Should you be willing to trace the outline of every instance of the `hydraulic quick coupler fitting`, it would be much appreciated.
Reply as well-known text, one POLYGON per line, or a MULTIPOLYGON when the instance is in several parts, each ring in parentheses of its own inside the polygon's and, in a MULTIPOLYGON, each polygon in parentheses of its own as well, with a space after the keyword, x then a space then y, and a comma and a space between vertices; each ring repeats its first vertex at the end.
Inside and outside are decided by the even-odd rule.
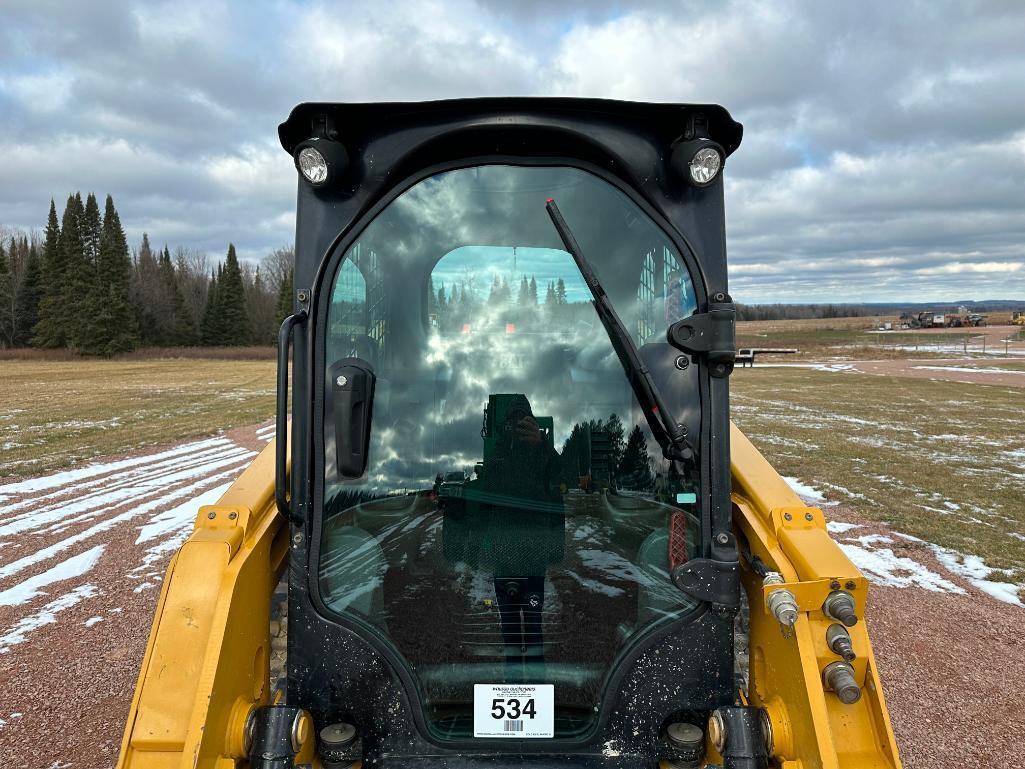
MULTIPOLYGON (((789 635, 796 621, 798 614, 798 608, 794 594, 788 589, 780 587, 769 592, 767 599, 767 606, 779 624, 784 635, 789 635)), ((763 579, 763 586, 782 585, 785 581, 779 572, 768 572, 763 579)))
POLYGON ((861 690, 854 676, 854 669, 849 663, 842 661, 837 661, 826 666, 822 673, 824 688, 835 693, 841 702, 848 705, 856 703, 861 698, 861 690))
POLYGON ((826 642, 831 651, 843 658, 847 662, 853 661, 856 657, 853 647, 852 639, 844 626, 836 623, 829 625, 826 634, 826 642))
POLYGON ((822 611, 828 617, 837 621, 848 627, 852 627, 857 624, 858 618, 855 612, 855 605, 854 598, 847 592, 840 590, 835 590, 828 595, 823 604, 822 611))

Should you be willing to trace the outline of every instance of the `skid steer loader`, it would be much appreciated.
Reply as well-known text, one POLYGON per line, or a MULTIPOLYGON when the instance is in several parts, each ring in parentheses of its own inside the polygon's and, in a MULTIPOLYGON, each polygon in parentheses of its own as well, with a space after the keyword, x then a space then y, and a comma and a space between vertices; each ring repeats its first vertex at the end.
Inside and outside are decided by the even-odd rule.
POLYGON ((868 582, 827 535, 823 511, 804 504, 729 420, 729 383, 735 360, 734 307, 727 286, 722 178, 725 162, 740 144, 743 129, 722 107, 577 99, 493 98, 417 103, 301 104, 278 129, 299 173, 294 308, 279 336, 277 439, 214 505, 198 508, 194 531, 169 565, 126 727, 119 767, 592 767, 896 767, 900 765, 865 622, 868 582), (287 616, 278 616, 276 593, 287 588, 287 616), (285 637, 285 664, 270 664, 285 637))

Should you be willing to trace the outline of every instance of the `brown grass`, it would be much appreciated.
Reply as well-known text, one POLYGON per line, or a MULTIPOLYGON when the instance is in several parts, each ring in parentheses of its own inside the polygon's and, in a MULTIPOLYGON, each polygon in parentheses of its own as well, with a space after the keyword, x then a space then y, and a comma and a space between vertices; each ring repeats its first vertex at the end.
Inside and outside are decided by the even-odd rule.
POLYGON ((1025 578, 1025 509, 1023 502, 1025 435, 1021 426, 1021 388, 795 369, 757 368, 738 371, 731 379, 733 418, 782 474, 796 476, 868 517, 886 522, 899 531, 965 553, 982 556, 990 566, 1009 569, 1007 579, 1018 582, 1025 578))
MULTIPOLYGON (((117 355, 110 359, 114 361, 127 361, 165 359, 228 360, 276 360, 276 348, 269 346, 244 346, 242 347, 148 347, 117 355)), ((86 362, 104 360, 82 356, 69 350, 49 350, 30 348, 14 348, 12 349, 0 349, 0 360, 53 361, 77 361, 86 362)))
POLYGON ((132 358, 109 360, 74 358, 70 360, 5 360, 0 363, 0 477, 35 475, 78 466, 92 458, 122 454, 139 447, 174 442, 268 419, 274 414, 275 390, 275 360, 212 360, 196 358, 132 358))

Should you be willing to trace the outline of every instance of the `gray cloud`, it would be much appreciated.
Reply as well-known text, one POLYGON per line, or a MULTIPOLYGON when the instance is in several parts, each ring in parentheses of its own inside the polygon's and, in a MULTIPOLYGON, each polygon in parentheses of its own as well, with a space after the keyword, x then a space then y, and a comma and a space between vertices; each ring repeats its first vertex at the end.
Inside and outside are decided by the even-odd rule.
POLYGON ((492 94, 559 94, 723 103, 745 124, 745 143, 727 166, 727 203, 733 294, 746 301, 857 300, 871 299, 1025 297, 1025 47, 1025 6, 1014 2, 813 3, 651 2, 628 7, 616 2, 519 3, 411 0, 377 4, 306 2, 112 2, 93 4, 7 0, 0 13, 0 225, 41 228, 49 201, 77 189, 113 193, 133 242, 146 230, 157 243, 189 245, 219 256, 231 239, 251 259, 292 238, 295 177, 289 158, 277 147, 275 125, 301 100, 419 99, 492 94))

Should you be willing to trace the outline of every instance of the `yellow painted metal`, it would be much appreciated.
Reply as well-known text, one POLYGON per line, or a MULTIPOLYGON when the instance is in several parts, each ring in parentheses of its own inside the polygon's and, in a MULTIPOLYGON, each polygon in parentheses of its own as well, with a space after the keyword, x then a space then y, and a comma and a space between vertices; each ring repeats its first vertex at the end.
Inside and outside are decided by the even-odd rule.
POLYGON ((787 769, 897 769, 901 766, 864 619, 849 630, 857 656, 853 663, 856 680, 862 685, 862 698, 856 703, 844 706, 834 694, 823 689, 822 672, 826 665, 841 659, 825 646, 826 629, 834 622, 821 611, 823 599, 837 586, 853 595, 858 616, 863 618, 868 594, 867 581, 826 532, 824 515, 820 509, 806 506, 736 426, 731 428, 731 452, 734 528, 750 545, 751 553, 783 576, 785 584, 764 588, 760 577, 744 562, 740 573, 750 606, 750 703, 768 709, 774 737, 774 759, 787 769), (785 637, 774 617, 768 611, 765 601, 768 590, 786 587, 795 595, 800 612, 791 637, 785 637))
MULTIPOLYGON (((122 743, 119 769, 182 769, 198 767, 225 769, 243 764, 245 720, 252 708, 269 702, 269 610, 271 594, 285 566, 289 531, 274 505, 274 443, 270 444, 215 505, 199 509, 193 533, 168 568, 122 743)), ((868 590, 867 581, 827 535, 822 511, 805 505, 738 429, 731 429, 734 525, 757 557, 784 577, 784 586, 793 593, 801 610, 791 638, 786 638, 764 604, 767 592, 758 576, 745 563, 741 577, 750 602, 750 703, 767 709, 774 734, 774 758, 785 769, 898 769, 900 763, 864 621, 849 629, 858 657, 852 665, 864 694, 857 704, 845 705, 823 687, 821 670, 839 658, 826 647, 825 632, 832 621, 820 611, 824 598, 838 583, 855 597, 858 614, 863 616, 868 590)), ((313 727, 300 755, 304 761, 313 760, 313 727)))
POLYGON ((251 707, 269 702, 269 600, 285 566, 289 529, 277 512, 274 497, 274 442, 270 443, 214 506, 203 506, 198 512, 193 532, 168 567, 126 727, 118 767, 122 769, 148 769, 208 767, 235 767, 244 750, 240 730, 251 707))

